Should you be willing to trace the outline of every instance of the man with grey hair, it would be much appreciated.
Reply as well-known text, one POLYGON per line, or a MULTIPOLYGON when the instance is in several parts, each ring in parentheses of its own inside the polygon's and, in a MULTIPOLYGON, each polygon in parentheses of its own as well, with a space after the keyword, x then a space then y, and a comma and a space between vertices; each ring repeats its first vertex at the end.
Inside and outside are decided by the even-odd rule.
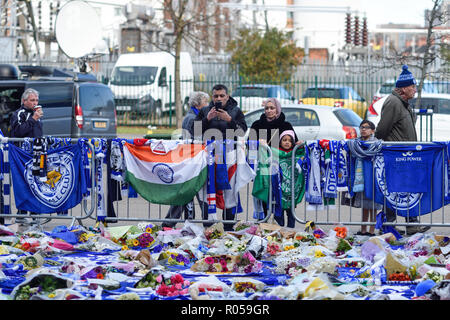
MULTIPOLYGON (((38 105, 39 99, 39 91, 29 88, 24 91, 21 100, 21 107, 13 113, 10 121, 11 129, 11 137, 22 138, 28 137, 31 138, 43 137, 43 131, 41 119, 43 115, 42 107, 38 105)), ((25 223, 28 221, 24 218, 16 218, 16 223, 25 223)), ((25 215, 28 211, 19 209, 17 214, 25 215)), ((32 215, 37 213, 31 212, 32 215)))
POLYGON ((22 104, 20 108, 14 112, 12 116, 10 121, 11 129, 11 137, 22 138, 26 137, 35 138, 43 136, 43 131, 41 119, 43 115, 42 107, 38 105, 39 99, 39 93, 35 89, 29 88, 24 91, 21 100, 22 104))
MULTIPOLYGON (((208 94, 201 91, 192 92, 189 98, 188 104, 189 102, 190 109, 183 120, 182 125, 183 139, 194 139, 194 121, 199 112, 203 107, 208 106, 210 98, 208 94)), ((169 210, 166 216, 166 219, 179 219, 184 210, 185 215, 185 219, 195 219, 195 214, 194 203, 195 202, 191 201, 184 205, 178 205, 170 206, 169 210)), ((203 219, 207 219, 208 209, 208 204, 200 200, 199 196, 197 194, 197 199, 202 207, 203 219)), ((161 225, 164 227, 171 227, 173 228, 176 224, 176 222, 165 222, 161 225)))

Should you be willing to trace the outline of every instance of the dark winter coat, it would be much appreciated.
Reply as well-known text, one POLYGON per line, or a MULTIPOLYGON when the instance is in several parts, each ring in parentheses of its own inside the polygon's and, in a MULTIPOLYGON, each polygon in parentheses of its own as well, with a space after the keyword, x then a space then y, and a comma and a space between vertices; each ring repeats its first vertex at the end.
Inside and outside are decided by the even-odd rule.
MULTIPOLYGON (((287 130, 291 130, 295 132, 290 122, 285 121, 285 116, 282 111, 278 118, 268 122, 265 113, 262 114, 259 120, 256 120, 251 126, 250 134, 249 135, 249 139, 255 139, 255 132, 256 134, 256 140, 265 139, 270 146, 277 147, 279 146, 279 140, 281 133, 287 130), (270 139, 273 137, 275 139, 270 139)), ((295 139, 294 143, 298 141, 297 135, 295 133, 295 139)))
POLYGON ((11 117, 10 121, 11 129, 11 137, 22 138, 28 137, 32 138, 43 137, 43 129, 41 120, 36 121, 36 120, 32 118, 34 111, 22 106, 17 110, 15 111, 11 117))
POLYGON ((408 102, 404 100, 394 91, 385 101, 382 107, 380 120, 377 126, 375 134, 376 138, 386 141, 417 141, 417 135, 415 125, 416 117, 408 102))
MULTIPOLYGON (((220 119, 216 117, 209 121, 207 118, 208 113, 214 106, 214 102, 211 101, 207 107, 203 107, 195 119, 195 121, 202 121, 202 135, 204 135, 207 130, 211 129, 215 129, 220 131, 222 135, 220 138, 224 139, 228 138, 233 139, 236 137, 227 137, 226 133, 227 129, 239 130, 235 132, 240 136, 244 136, 247 129, 245 118, 243 113, 239 107, 237 101, 230 96, 229 99, 223 109, 231 116, 232 120, 229 122, 220 119)), ((215 140, 222 140, 217 137, 214 134, 215 140)), ((196 134, 195 129, 193 134, 196 134)))

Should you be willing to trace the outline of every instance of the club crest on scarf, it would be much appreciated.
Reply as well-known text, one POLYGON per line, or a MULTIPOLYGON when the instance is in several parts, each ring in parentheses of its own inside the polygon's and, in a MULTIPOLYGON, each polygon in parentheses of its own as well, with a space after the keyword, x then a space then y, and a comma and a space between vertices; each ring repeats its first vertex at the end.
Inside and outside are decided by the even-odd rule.
POLYGON ((40 181, 38 176, 32 175, 33 160, 28 161, 25 165, 24 175, 25 179, 28 183, 31 190, 36 199, 43 204, 51 208, 57 208, 65 202, 72 193, 75 183, 74 179, 75 173, 73 162, 74 153, 67 151, 63 152, 50 154, 47 157, 48 168, 47 172, 46 181, 40 181))
POLYGON ((376 183, 388 202, 392 205, 394 209, 403 210, 410 210, 419 204, 421 198, 423 194, 421 193, 394 192, 388 192, 385 176, 385 165, 383 156, 375 156, 374 167, 376 183))

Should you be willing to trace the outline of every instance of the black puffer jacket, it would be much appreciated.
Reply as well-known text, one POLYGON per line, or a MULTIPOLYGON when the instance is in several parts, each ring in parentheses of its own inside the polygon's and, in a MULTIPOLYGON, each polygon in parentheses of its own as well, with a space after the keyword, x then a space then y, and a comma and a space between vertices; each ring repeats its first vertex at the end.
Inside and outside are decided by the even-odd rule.
MULTIPOLYGON (((220 131, 223 139, 228 138, 233 140, 236 136, 230 137, 226 137, 227 129, 239 130, 235 132, 240 136, 243 136, 247 129, 247 127, 243 113, 239 107, 237 101, 230 96, 224 108, 225 111, 231 116, 232 120, 228 122, 221 120, 216 117, 208 121, 207 116, 210 110, 214 107, 214 103, 211 101, 207 107, 203 107, 195 119, 195 121, 202 121, 202 135, 204 136, 206 131, 209 129, 215 129, 220 131)), ((197 135, 195 131, 195 123, 194 126, 194 134, 197 135)), ((216 140, 220 140, 219 137, 215 137, 216 140)), ((210 132, 213 134, 213 131, 210 132)))
MULTIPOLYGON (((290 122, 285 121, 285 116, 283 112, 281 112, 280 116, 276 119, 272 121, 267 121, 265 113, 262 114, 259 120, 257 120, 251 125, 251 129, 249 135, 249 139, 254 139, 256 134, 256 139, 265 139, 268 143, 270 145, 274 147, 278 147, 279 143, 279 138, 282 132, 287 130, 291 130, 295 132, 290 122)), ((295 133, 295 143, 299 139, 295 133)))

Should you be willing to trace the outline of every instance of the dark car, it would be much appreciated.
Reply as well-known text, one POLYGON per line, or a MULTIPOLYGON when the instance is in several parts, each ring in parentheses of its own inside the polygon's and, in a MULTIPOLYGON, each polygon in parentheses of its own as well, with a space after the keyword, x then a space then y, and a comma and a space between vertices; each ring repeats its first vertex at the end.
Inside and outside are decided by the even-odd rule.
POLYGON ((5 135, 9 135, 10 129, 9 124, 12 113, 20 107, 22 94, 28 88, 33 88, 39 92, 39 104, 43 107, 44 115, 42 119, 44 135, 59 137, 100 137, 111 138, 116 137, 116 126, 117 122, 113 95, 108 86, 95 82, 83 82, 71 80, 64 80, 53 77, 42 80, 6 80, 0 81, 0 127, 5 135))

